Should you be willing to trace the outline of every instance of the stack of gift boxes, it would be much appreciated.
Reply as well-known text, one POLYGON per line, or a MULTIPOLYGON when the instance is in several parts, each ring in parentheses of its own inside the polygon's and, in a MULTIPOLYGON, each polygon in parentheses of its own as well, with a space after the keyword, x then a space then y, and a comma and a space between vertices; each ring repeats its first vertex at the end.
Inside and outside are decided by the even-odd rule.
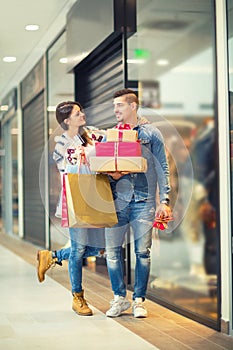
POLYGON ((90 167, 92 171, 101 172, 113 172, 117 171, 122 172, 146 172, 147 168, 147 163, 146 159, 142 157, 140 141, 138 139, 138 135, 136 130, 131 130, 128 124, 123 125, 121 123, 117 128, 113 129, 107 129, 106 136, 106 142, 95 142, 95 156, 90 157, 90 167))

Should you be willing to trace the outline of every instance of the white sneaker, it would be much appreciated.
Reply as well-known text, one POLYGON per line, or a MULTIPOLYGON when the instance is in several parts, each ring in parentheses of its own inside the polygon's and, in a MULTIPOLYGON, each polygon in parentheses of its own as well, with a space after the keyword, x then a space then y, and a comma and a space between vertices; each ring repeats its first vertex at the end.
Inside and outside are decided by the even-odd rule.
POLYGON ((146 318, 147 316, 147 311, 144 305, 143 305, 144 303, 142 299, 143 298, 135 298, 134 302, 133 303, 132 309, 134 317, 137 318, 146 318))
POLYGON ((106 313, 106 316, 111 317, 116 317, 120 315, 121 313, 129 308, 131 304, 130 303, 125 297, 121 296, 115 295, 113 300, 110 303, 111 307, 110 308, 106 313))

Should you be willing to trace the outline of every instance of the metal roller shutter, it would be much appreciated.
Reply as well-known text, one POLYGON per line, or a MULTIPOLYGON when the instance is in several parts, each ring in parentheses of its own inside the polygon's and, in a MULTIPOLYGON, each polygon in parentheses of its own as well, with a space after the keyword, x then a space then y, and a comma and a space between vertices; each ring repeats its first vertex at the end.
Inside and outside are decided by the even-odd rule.
POLYGON ((85 107, 87 114, 87 121, 89 125, 94 125, 100 127, 104 127, 110 124, 114 124, 115 119, 113 115, 112 98, 114 91, 123 88, 124 84, 124 62, 122 56, 122 36, 120 34, 113 40, 106 41, 96 49, 85 59, 81 63, 75 67, 75 81, 76 99, 85 107))
POLYGON ((37 98, 32 101, 24 108, 23 115, 23 137, 24 159, 23 173, 24 175, 24 229, 25 239, 43 247, 45 243, 45 209, 41 197, 39 183, 39 173, 40 163, 44 148, 44 93, 42 92, 37 98))

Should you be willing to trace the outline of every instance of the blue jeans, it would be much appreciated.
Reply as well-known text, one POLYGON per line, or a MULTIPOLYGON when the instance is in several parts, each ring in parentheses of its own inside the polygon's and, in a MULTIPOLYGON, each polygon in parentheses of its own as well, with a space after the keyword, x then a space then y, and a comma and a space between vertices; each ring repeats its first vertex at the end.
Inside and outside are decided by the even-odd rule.
POLYGON ((155 214, 155 205, 154 201, 150 200, 135 202, 134 198, 129 203, 119 199, 118 198, 115 202, 118 218, 118 224, 111 228, 106 228, 105 230, 106 250, 108 271, 114 295, 126 296, 126 286, 124 280, 124 268, 122 256, 122 245, 124 242, 126 233, 131 226, 133 232, 134 246, 134 250, 136 257, 135 276, 133 300, 138 297, 145 299, 146 293, 150 270, 150 250, 152 243, 152 230, 155 214))
MULTIPOLYGON (((86 258, 92 256, 100 257, 102 256, 100 252, 100 250, 103 250, 103 248, 95 247, 86 246, 85 252, 83 258, 86 258)), ((66 247, 68 248, 63 248, 56 251, 56 255, 58 260, 58 262, 62 262, 64 260, 68 260, 70 255, 71 247, 66 247)))
POLYGON ((70 228, 69 230, 71 242, 68 267, 69 269, 69 273, 72 291, 72 293, 78 293, 82 291, 82 274, 83 258, 89 256, 93 256, 94 249, 99 252, 102 248, 99 247, 104 247, 104 229, 80 228, 70 228))

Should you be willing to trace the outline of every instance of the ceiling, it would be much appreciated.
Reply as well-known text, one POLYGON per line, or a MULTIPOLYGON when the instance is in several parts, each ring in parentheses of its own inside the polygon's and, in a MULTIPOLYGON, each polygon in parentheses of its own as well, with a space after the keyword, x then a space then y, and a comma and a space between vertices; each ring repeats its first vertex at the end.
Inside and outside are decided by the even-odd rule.
POLYGON ((1 0, 0 40, 0 102, 12 88, 16 87, 19 83, 33 67, 37 61, 41 58, 47 48, 61 31, 61 28, 65 27, 67 13, 76 0, 42 0, 38 1, 32 0, 1 0), (25 26, 29 24, 39 24, 39 30, 30 32, 25 30, 25 26), (11 63, 5 63, 2 59, 6 56, 12 56, 16 57, 16 61, 11 63))
MULTIPOLYGON (((138 27, 140 31, 129 40, 129 56, 134 53, 136 47, 144 49, 153 48, 149 62, 140 69, 134 65, 129 66, 129 74, 132 80, 138 78, 146 80, 151 79, 151 75, 158 77, 169 69, 170 70, 199 52, 206 48, 210 41, 209 34, 210 8, 210 1, 197 0, 195 1, 189 0, 185 2, 181 0, 138 0, 138 27), (155 60, 166 57, 171 62, 169 67, 156 65, 155 60)), ((38 1, 32 0, 1 0, 5 3, 1 7, 0 36, 0 103, 10 90, 18 85, 41 57, 66 25, 66 14, 77 0, 42 0, 38 1), (27 24, 39 24, 39 31, 29 32, 24 29, 27 24), (4 56, 15 56, 17 61, 10 63, 2 62, 4 56)))

